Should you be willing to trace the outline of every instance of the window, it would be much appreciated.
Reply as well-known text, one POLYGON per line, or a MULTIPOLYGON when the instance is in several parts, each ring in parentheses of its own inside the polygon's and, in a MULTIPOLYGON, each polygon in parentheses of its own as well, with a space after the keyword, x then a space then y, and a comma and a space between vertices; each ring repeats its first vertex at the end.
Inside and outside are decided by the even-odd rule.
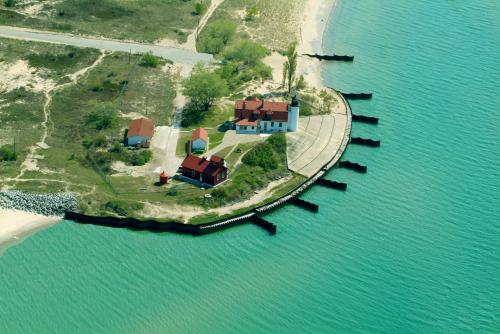
POLYGON ((274 122, 271 122, 271 127, 274 127, 274 122))
POLYGON ((196 173, 193 169, 191 173, 193 178, 197 177, 196 176, 196 173))
POLYGON ((246 130, 248 128, 246 126, 242 126, 242 130, 246 130))
POLYGON ((266 122, 264 122, 264 128, 267 129, 267 127, 268 123, 266 122))
POLYGON ((283 123, 282 125, 282 122, 279 122, 279 127, 282 127, 283 123))

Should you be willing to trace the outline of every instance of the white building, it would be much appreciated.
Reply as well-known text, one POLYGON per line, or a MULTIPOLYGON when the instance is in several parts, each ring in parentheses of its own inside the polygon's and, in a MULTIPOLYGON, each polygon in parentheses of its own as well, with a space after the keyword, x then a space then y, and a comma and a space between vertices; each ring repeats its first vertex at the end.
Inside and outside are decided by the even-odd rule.
POLYGON ((237 100, 235 103, 234 121, 235 128, 237 133, 245 133, 249 134, 268 133, 294 131, 298 131, 299 105, 298 99, 294 97, 291 105, 284 102, 273 102, 256 99, 250 100, 237 100))

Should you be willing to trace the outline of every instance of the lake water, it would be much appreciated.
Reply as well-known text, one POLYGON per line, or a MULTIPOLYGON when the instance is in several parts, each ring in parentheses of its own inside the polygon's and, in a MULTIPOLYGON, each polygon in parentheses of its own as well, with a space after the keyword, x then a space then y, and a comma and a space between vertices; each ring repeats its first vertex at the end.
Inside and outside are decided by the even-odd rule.
POLYGON ((377 126, 354 123, 353 135, 383 140, 381 148, 349 147, 345 158, 368 165, 368 175, 335 169, 327 177, 350 184, 346 193, 316 187, 302 197, 320 205, 320 212, 314 215, 290 206, 266 217, 278 226, 278 234, 273 237, 254 226, 242 226, 218 234, 197 238, 169 234, 159 235, 64 223, 40 233, 9 249, 0 259, 0 333, 291 333, 470 333, 500 333, 500 96, 500 0, 457 1, 443 0, 340 0, 326 35, 324 50, 356 55, 354 64, 332 63, 324 66, 324 79, 328 85, 348 91, 373 91, 374 100, 352 103, 354 113, 379 116, 382 121, 377 126))

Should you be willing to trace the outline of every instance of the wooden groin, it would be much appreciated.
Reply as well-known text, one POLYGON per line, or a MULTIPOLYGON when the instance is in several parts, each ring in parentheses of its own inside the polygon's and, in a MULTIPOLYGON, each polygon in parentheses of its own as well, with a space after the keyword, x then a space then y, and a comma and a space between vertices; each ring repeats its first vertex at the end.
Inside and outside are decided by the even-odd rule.
POLYGON ((346 99, 355 100, 367 100, 372 98, 373 94, 371 93, 349 93, 341 92, 341 93, 346 99))
POLYGON ((311 58, 315 58, 321 61, 323 60, 334 61, 341 61, 350 62, 354 61, 354 56, 342 55, 327 55, 309 54, 302 54, 311 58))
POLYGON ((301 199, 297 197, 292 197, 290 201, 290 203, 304 209, 315 213, 319 211, 319 207, 318 205, 301 199))
POLYGON ((378 118, 374 117, 361 115, 357 115, 353 114, 352 116, 352 120, 354 121, 366 123, 371 124, 378 124, 379 120, 378 118))
POLYGON ((351 142, 352 144, 363 145, 373 147, 379 147, 380 145, 380 140, 364 139, 366 138, 357 137, 353 137, 351 138, 351 142))
POLYGON ((355 163, 348 161, 340 161, 339 163, 339 167, 344 168, 350 169, 361 173, 366 173, 367 171, 367 166, 364 166, 357 163, 355 163))
POLYGON ((329 188, 344 191, 346 191, 347 187, 347 184, 326 179, 320 178, 315 181, 315 184, 329 188))
POLYGON ((129 228, 127 229, 155 232, 174 232, 195 235, 199 235, 200 233, 199 226, 195 225, 184 224, 176 222, 162 222, 154 220, 141 220, 134 218, 123 218, 107 216, 103 217, 93 216, 86 215, 74 212, 66 212, 64 218, 80 224, 88 224, 116 228, 129 228))
POLYGON ((250 222, 264 229, 270 233, 268 234, 275 235, 277 231, 277 226, 269 222, 261 217, 257 215, 253 215, 250 220, 250 222))

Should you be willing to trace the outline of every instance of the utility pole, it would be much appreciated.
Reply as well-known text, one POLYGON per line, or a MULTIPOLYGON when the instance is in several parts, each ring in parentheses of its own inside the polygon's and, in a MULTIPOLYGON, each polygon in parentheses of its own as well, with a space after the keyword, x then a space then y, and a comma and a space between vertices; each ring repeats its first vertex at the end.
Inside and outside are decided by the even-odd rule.
POLYGON ((131 48, 129 52, 128 62, 130 65, 131 61, 131 48))
POLYGON ((146 94, 145 109, 146 117, 148 114, 148 97, 146 94))

